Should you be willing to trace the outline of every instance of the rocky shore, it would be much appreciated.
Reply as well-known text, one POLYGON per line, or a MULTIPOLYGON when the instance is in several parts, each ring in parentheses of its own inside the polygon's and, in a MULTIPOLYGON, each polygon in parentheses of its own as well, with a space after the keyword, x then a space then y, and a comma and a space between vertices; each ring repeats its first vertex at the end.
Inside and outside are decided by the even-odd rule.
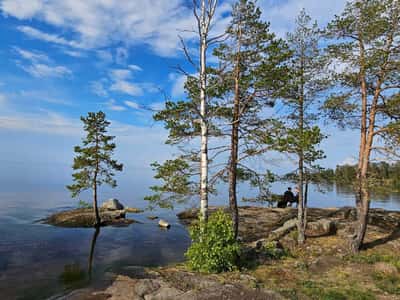
MULTIPOLYGON (((189 272, 184 265, 149 269, 134 267, 135 271, 122 274, 113 274, 112 284, 101 290, 85 289, 74 292, 61 299, 79 300, 84 299, 146 299, 286 299, 399 299, 400 293, 400 212, 371 209, 364 250, 358 255, 349 255, 347 241, 352 232, 352 225, 355 218, 355 210, 349 207, 321 209, 311 208, 308 212, 309 226, 307 230, 308 238, 304 246, 297 245, 295 223, 296 209, 292 208, 280 209, 245 206, 239 208, 240 222, 240 236, 244 245, 243 259, 247 260, 248 266, 238 271, 211 275, 189 272), (278 259, 271 256, 266 247, 271 240, 286 254, 278 259)), ((183 224, 189 225, 197 219, 197 210, 188 210, 177 215, 183 224)), ((211 207, 211 213, 219 208, 211 207)))

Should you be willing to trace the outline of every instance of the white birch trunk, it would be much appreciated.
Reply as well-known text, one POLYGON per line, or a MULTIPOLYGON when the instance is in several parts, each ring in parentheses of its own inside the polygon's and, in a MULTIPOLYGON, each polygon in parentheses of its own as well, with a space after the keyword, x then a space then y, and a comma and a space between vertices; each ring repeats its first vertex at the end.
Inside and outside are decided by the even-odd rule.
POLYGON ((207 41, 209 27, 216 5, 216 1, 213 2, 211 6, 208 4, 206 9, 206 0, 201 0, 200 15, 198 19, 200 44, 200 67, 199 71, 200 83, 200 119, 201 135, 200 140, 201 140, 200 163, 200 210, 201 218, 206 222, 208 218, 208 129, 207 116, 208 118, 206 87, 207 83, 206 68, 206 59, 208 42, 207 41))

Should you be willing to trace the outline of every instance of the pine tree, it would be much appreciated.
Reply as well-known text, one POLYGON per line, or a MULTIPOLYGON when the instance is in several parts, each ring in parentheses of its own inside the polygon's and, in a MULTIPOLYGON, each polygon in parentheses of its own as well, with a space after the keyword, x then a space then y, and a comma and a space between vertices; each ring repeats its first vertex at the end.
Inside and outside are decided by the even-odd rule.
POLYGON ((254 1, 240 0, 233 7, 231 21, 226 31, 225 40, 214 51, 214 55, 218 58, 219 66, 215 73, 219 76, 221 86, 222 96, 220 107, 225 107, 225 115, 220 114, 221 118, 226 119, 229 125, 222 129, 230 139, 228 170, 229 184, 229 202, 235 234, 237 237, 238 229, 237 182, 246 173, 249 179, 255 179, 260 177, 261 170, 254 170, 245 165, 246 159, 265 153, 268 149, 267 145, 260 142, 257 135, 261 130, 265 139, 266 128, 269 123, 264 113, 266 108, 272 106, 274 98, 279 96, 279 92, 284 85, 287 78, 287 70, 283 63, 289 56, 289 52, 283 40, 277 39, 274 34, 270 32, 268 23, 261 20, 261 12, 254 1))
POLYGON ((122 171, 123 165, 119 163, 111 157, 116 146, 113 142, 114 136, 107 135, 107 128, 110 124, 103 112, 100 111, 96 113, 90 111, 86 117, 81 117, 81 120, 84 124, 84 128, 86 135, 82 142, 83 146, 77 146, 73 149, 77 155, 74 159, 73 168, 76 172, 72 174, 74 183, 66 187, 71 191, 73 197, 77 196, 84 190, 92 189, 93 193, 93 206, 95 218, 95 227, 99 226, 101 223, 98 207, 97 199, 98 193, 97 194, 98 187, 104 183, 116 188, 116 181, 114 178, 114 171, 122 171))
POLYGON ((352 252, 358 252, 363 242, 366 231, 370 204, 369 169, 370 162, 374 155, 382 154, 392 156, 399 157, 400 133, 400 8, 400 2, 396 0, 360 0, 349 2, 341 15, 337 16, 327 25, 326 36, 334 41, 328 48, 328 56, 335 72, 332 79, 335 91, 326 102, 324 106, 330 119, 337 121, 340 126, 360 130, 360 143, 358 160, 356 197, 357 219, 355 226, 355 233, 351 241, 351 248, 352 252))
POLYGON ((296 155, 298 164, 297 173, 299 193, 298 214, 298 241, 301 245, 305 240, 305 232, 307 215, 306 198, 306 168, 313 169, 316 160, 324 158, 322 151, 317 148, 324 137, 321 132, 319 127, 315 124, 317 117, 315 113, 316 100, 322 91, 327 88, 327 83, 321 75, 323 68, 318 42, 320 37, 320 33, 317 23, 311 23, 311 19, 303 9, 296 20, 296 27, 294 32, 288 34, 287 38, 287 42, 292 53, 292 57, 289 66, 290 79, 287 85, 285 94, 282 98, 285 106, 285 110, 281 117, 286 120, 282 123, 284 133, 277 149, 283 152, 291 153, 296 155))

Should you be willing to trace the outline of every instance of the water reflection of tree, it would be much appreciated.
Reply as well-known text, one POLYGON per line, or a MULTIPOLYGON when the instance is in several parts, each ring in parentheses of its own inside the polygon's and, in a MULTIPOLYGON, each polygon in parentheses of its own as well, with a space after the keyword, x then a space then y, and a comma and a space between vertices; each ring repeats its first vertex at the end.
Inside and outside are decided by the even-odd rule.
POLYGON ((77 262, 70 264, 66 264, 64 267, 64 271, 61 273, 60 278, 63 283, 68 286, 72 286, 77 287, 85 284, 91 281, 92 277, 93 263, 95 247, 98 236, 100 233, 100 228, 96 227, 91 240, 89 256, 88 261, 87 272, 82 268, 79 262, 77 262))
POLYGON ((92 276, 92 268, 94 253, 96 243, 98 235, 99 235, 100 231, 100 227, 95 227, 95 231, 92 238, 90 251, 88 265, 88 272, 89 280, 91 280, 92 276))

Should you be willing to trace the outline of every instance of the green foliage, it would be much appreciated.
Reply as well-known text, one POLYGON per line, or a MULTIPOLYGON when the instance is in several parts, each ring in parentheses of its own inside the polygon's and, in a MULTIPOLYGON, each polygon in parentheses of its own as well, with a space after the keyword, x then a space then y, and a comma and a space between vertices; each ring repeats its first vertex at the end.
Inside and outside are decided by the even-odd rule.
POLYGON ((96 113, 89 112, 87 117, 81 117, 86 135, 82 142, 83 146, 77 146, 73 149, 78 155, 74 158, 73 169, 78 171, 72 174, 75 183, 66 187, 71 191, 73 197, 76 197, 81 192, 88 189, 94 188, 104 183, 108 184, 112 187, 116 187, 116 182, 113 178, 114 174, 113 170, 122 171, 123 165, 111 158, 116 146, 112 141, 115 137, 107 135, 107 127, 111 124, 106 120, 104 112, 100 111, 96 113))
POLYGON ((160 185, 151 186, 150 189, 154 192, 152 196, 147 196, 143 199, 148 200, 150 208, 159 207, 172 209, 175 204, 184 203, 190 196, 194 195, 198 192, 197 187, 197 183, 195 183, 191 180, 192 172, 195 172, 191 168, 187 160, 183 157, 179 157, 173 160, 168 160, 161 164, 155 162, 151 165, 156 173, 155 178, 162 180, 162 184, 160 185))
POLYGON ((89 203, 83 200, 79 200, 78 204, 78 208, 92 208, 93 206, 89 203))
POLYGON ((362 118, 370 119, 373 114, 373 124, 367 124, 363 130, 376 131, 375 140, 379 138, 379 145, 385 144, 380 151, 391 157, 400 144, 400 140, 399 80, 400 66, 399 62, 400 50, 400 3, 396 0, 370 0, 366 1, 349 1, 342 13, 338 15, 329 23, 324 32, 325 37, 329 39, 326 51, 326 65, 331 67, 331 76, 330 80, 332 87, 331 91, 322 107, 329 119, 335 121, 340 127, 345 128, 361 129, 362 118), (363 89, 366 97, 362 98, 363 89))
POLYGON ((276 242, 269 242, 264 245, 262 250, 266 256, 270 259, 277 260, 288 255, 288 254, 284 249, 278 248, 276 242))
POLYGON ((216 273, 226 271, 231 271, 235 269, 237 260, 240 252, 240 246, 234 236, 231 217, 221 210, 219 210, 210 216, 208 222, 204 223, 201 221, 190 228, 190 235, 192 240, 192 244, 185 255, 188 259, 188 266, 195 271, 210 273, 216 273))

